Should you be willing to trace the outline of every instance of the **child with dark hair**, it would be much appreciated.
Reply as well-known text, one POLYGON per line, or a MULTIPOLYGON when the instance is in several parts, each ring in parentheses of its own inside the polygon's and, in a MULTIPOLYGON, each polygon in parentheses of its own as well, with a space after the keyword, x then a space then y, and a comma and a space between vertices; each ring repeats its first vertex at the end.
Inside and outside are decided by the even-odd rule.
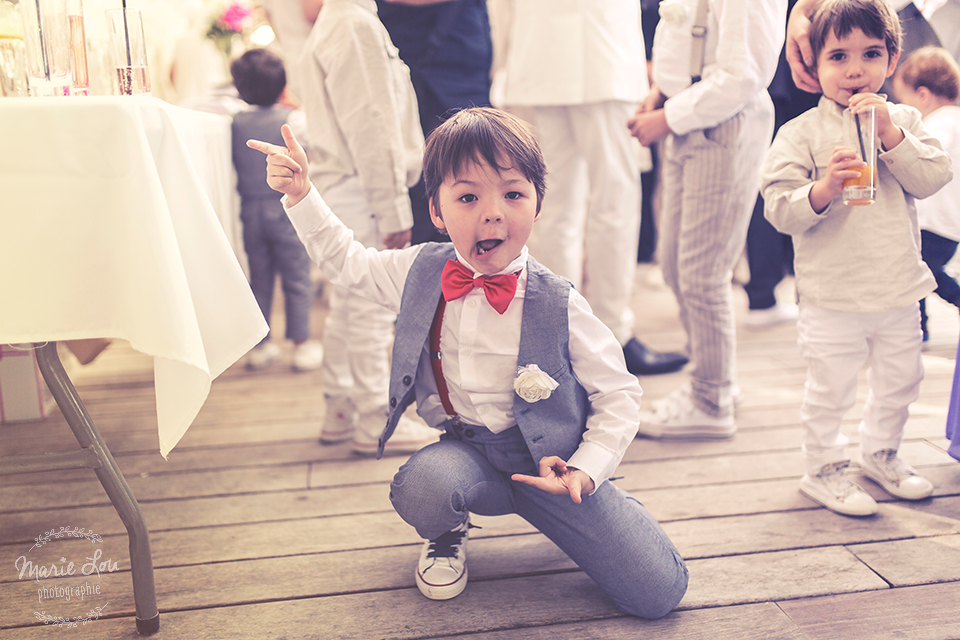
POLYGON ((766 203, 766 217, 780 232, 793 235, 799 308, 798 344, 809 366, 801 410, 805 472, 799 486, 802 494, 840 514, 865 517, 877 512, 877 502, 846 475, 848 438, 840 431, 843 417, 854 406, 859 372, 866 363, 869 389, 859 429, 862 473, 894 497, 916 501, 931 495, 934 486, 898 456, 910 405, 917 397, 923 376, 918 301, 933 290, 934 280, 921 258, 919 228, 914 200, 931 196, 952 178, 950 161, 935 138, 926 132, 916 109, 891 103, 876 93, 895 70, 900 53, 900 24, 886 0, 823 0, 813 16, 809 38, 815 61, 814 73, 824 93, 817 106, 784 125, 771 146, 762 173, 762 193, 766 203), (862 114, 875 109, 877 127, 876 196, 873 204, 856 206, 843 203, 843 181, 858 177, 865 164, 852 140, 862 114))
POLYGON ((391 500, 399 515, 425 539, 414 578, 425 597, 441 601, 461 594, 467 583, 466 550, 470 512, 490 516, 518 513, 569 555, 626 613, 656 619, 673 610, 685 593, 688 576, 683 560, 657 522, 637 500, 608 481, 637 431, 641 391, 637 378, 627 371, 620 343, 567 281, 553 274, 528 255, 526 243, 543 199, 545 166, 534 136, 518 119, 497 110, 474 107, 457 113, 429 135, 424 158, 424 179, 433 223, 450 236, 451 243, 424 243, 393 252, 365 249, 333 214, 307 178, 306 155, 286 126, 283 147, 256 141, 247 143, 268 155, 268 184, 285 194, 284 206, 310 253, 330 279, 398 312, 390 386, 390 412, 378 445, 382 452, 405 409, 416 399, 417 411, 430 426, 445 432, 439 441, 416 452, 398 471, 391 486, 391 500))
MULTIPOLYGON (((238 178, 237 189, 241 197, 240 215, 243 231, 244 248, 247 255, 251 288, 269 326, 270 322, 276 276, 280 275, 284 298, 286 338, 294 342, 292 368, 302 371, 317 369, 322 364, 323 350, 319 342, 310 338, 310 312, 313 300, 313 288, 310 276, 310 260, 292 225, 284 213, 278 195, 266 185, 266 166, 261 155, 244 144, 250 137, 283 143, 277 132, 282 124, 288 123, 304 129, 302 112, 278 104, 286 89, 286 76, 281 59, 263 49, 252 49, 232 62, 231 70, 238 93, 253 108, 235 114, 232 123, 232 155, 238 178)), ((268 335, 251 351, 247 360, 247 367, 254 370, 264 368, 278 358, 280 350, 268 335)))
MULTIPOLYGON (((949 52, 939 47, 924 47, 913 52, 899 67, 894 78, 894 92, 901 103, 919 109, 927 131, 939 140, 944 149, 950 156, 954 167, 960 166, 960 108, 957 103, 960 92, 960 69, 949 52)), ((944 188, 927 198, 916 202, 920 228, 922 258, 933 273, 937 286, 934 292, 949 303, 960 307, 960 286, 943 268, 954 257, 960 240, 960 180, 954 179, 944 188)), ((921 327, 924 341, 929 337, 925 300, 920 300, 921 327)))

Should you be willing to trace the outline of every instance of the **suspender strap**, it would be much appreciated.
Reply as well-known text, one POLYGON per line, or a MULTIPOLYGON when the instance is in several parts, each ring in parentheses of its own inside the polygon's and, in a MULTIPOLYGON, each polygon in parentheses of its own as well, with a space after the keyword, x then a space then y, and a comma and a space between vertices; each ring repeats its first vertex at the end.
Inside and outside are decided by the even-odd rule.
POLYGON ((707 35, 707 0, 698 0, 697 10, 691 32, 692 37, 690 67, 691 82, 694 84, 700 81, 704 62, 706 37, 707 35))
POLYGON ((429 352, 432 369, 441 403, 447 414, 453 418, 457 415, 450 400, 448 388, 442 370, 440 347, 440 334, 445 308, 445 299, 441 294, 429 335, 429 352))

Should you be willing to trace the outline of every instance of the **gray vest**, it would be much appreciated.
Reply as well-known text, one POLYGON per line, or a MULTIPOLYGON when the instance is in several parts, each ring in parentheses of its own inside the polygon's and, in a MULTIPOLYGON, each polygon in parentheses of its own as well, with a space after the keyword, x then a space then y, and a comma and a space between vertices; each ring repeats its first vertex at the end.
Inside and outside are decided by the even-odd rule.
MULTIPOLYGON (((514 415, 535 463, 547 455, 556 455, 567 461, 581 443, 588 413, 587 393, 574 375, 569 355, 568 303, 571 286, 568 281, 552 273, 533 259, 528 257, 527 268, 528 272, 517 366, 536 364, 559 384, 549 397, 530 404, 514 395, 514 415)), ((429 358, 427 340, 441 292, 440 281, 441 272, 448 259, 455 259, 454 247, 448 243, 425 244, 411 268, 405 282, 397 323, 393 352, 388 420, 379 440, 378 459, 403 412, 414 401, 414 386, 420 358, 429 358)))
POLYGON ((232 159, 237 172, 237 190, 242 197, 276 197, 279 202, 280 195, 268 186, 266 181, 267 177, 266 166, 263 153, 245 146, 248 139, 257 139, 284 147, 284 142, 280 133, 281 125, 285 124, 292 110, 288 107, 275 105, 271 107, 258 107, 235 114, 232 121, 232 159))

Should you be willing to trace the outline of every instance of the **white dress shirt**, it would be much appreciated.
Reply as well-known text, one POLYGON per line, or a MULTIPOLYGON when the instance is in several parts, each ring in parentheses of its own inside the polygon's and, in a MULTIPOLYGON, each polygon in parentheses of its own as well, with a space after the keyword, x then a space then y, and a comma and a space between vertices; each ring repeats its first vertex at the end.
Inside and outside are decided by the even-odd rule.
MULTIPOLYGON (((502 316, 488 304, 482 290, 476 288, 459 299, 447 303, 441 330, 441 346, 444 373, 452 405, 464 422, 484 426, 496 434, 517 424, 512 412, 527 271, 526 248, 502 273, 521 271, 514 300, 502 316)), ((637 433, 641 392, 637 378, 625 369, 622 349, 610 330, 595 317, 582 295, 572 290, 569 307, 569 350, 574 373, 589 395, 590 411, 582 444, 567 463, 586 472, 598 486, 611 476, 637 433)), ((395 251, 371 250, 352 240, 352 232, 334 216, 315 189, 301 202, 286 210, 308 252, 331 281, 398 313, 406 276, 423 245, 395 251)), ((419 414, 434 428, 450 418, 442 408, 431 369, 422 362, 415 386, 419 414)))
POLYGON ((649 91, 638 0, 491 0, 489 5, 494 51, 494 87, 491 92, 494 104, 510 106, 570 106, 614 100, 639 103, 649 91))
POLYGON ((326 0, 298 62, 304 93, 302 97, 309 130, 307 152, 310 159, 310 179, 322 193, 357 176, 365 198, 377 216, 379 232, 387 234, 412 228, 413 219, 407 188, 417 183, 421 169, 423 139, 416 99, 407 68, 378 18, 375 0, 326 0))
POLYGON ((656 31, 653 49, 653 81, 668 99, 664 107, 668 125, 675 134, 683 135, 695 130, 711 128, 735 115, 749 101, 769 85, 774 76, 785 37, 786 2, 782 0, 708 0, 707 31, 701 82, 691 85, 690 63, 692 40, 691 30, 699 0, 665 0, 660 6, 661 18, 656 31))

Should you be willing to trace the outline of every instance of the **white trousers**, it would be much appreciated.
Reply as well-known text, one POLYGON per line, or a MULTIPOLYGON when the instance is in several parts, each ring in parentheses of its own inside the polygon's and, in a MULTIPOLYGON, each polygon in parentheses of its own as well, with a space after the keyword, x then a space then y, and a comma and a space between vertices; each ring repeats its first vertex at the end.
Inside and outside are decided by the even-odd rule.
POLYGON ((869 365, 866 376, 869 388, 859 428, 862 453, 867 457, 882 449, 899 449, 910 403, 917 399, 923 374, 918 304, 887 312, 873 313, 840 312, 816 307, 801 301, 798 328, 800 352, 809 365, 801 411, 803 430, 802 450, 807 474, 816 475, 824 465, 847 460, 844 449, 850 440, 841 433, 841 420, 856 402, 858 375, 864 364, 869 365))
MULTIPOLYGON (((330 284, 330 310, 325 323, 323 377, 325 394, 334 397, 347 397, 352 399, 358 411, 362 413, 386 407, 389 393, 389 349, 392 342, 396 314, 378 304, 361 297, 345 288, 330 284)), ((324 200, 336 214, 354 233, 354 238, 365 246, 383 249, 382 235, 379 231, 375 214, 363 195, 357 179, 352 179, 323 193, 324 200)))
POLYGON ((694 402, 699 409, 711 415, 728 415, 733 409, 731 387, 735 377, 735 330, 731 283, 733 269, 743 252, 748 228, 759 186, 759 170, 772 135, 774 112, 770 97, 764 91, 746 104, 738 114, 712 128, 667 137, 664 146, 661 213, 659 223, 658 257, 666 283, 673 289, 678 302, 681 320, 688 337, 688 349, 692 360, 691 381, 694 402))
POLYGON ((534 226, 528 245, 535 258, 556 273, 569 279, 585 297, 599 319, 611 329, 622 345, 632 337, 634 317, 630 306, 633 280, 636 268, 640 218, 640 149, 638 141, 630 135, 626 124, 637 105, 629 102, 608 101, 584 105, 521 108, 515 112, 533 125, 547 165, 547 191, 540 217, 534 226))

